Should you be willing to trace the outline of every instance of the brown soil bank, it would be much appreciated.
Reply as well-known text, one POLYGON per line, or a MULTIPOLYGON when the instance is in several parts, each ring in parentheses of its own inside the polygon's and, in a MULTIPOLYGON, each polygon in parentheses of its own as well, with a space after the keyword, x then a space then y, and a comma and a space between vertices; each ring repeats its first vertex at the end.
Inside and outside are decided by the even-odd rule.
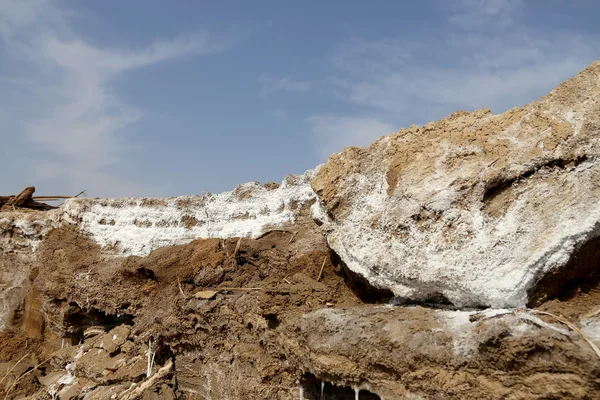
POLYGON ((326 165, 286 179, 279 185, 242 184, 230 192, 166 199, 71 199, 56 210, 38 211, 9 206, 0 213, 0 393, 0 399, 250 399, 388 399, 600 399, 600 251, 600 61, 564 83, 541 100, 496 116, 485 110, 456 113, 440 121, 394 133, 363 149, 351 148, 331 157, 326 165))
MULTIPOLYGON (((388 293, 373 291, 346 273, 319 234, 302 230, 292 239, 288 232, 273 231, 258 239, 198 240, 186 245, 162 248, 145 257, 116 258, 106 254, 85 236, 70 228, 52 230, 37 250, 39 270, 30 295, 14 323, 15 332, 3 334, 1 393, 8 398, 108 399, 112 398, 181 399, 355 399, 405 398, 506 399, 591 399, 600 397, 600 359, 581 337, 567 328, 541 319, 527 311, 500 315, 426 308, 386 306, 374 303, 387 300, 388 293)), ((556 300, 549 305, 568 310, 569 300, 556 300)), ((577 306, 582 298, 575 296, 577 306)))

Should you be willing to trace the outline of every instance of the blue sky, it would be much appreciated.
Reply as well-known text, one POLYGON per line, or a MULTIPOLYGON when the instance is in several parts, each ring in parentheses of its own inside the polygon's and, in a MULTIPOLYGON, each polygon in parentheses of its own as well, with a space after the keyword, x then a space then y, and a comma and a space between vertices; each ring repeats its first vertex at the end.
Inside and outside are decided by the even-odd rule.
POLYGON ((4 167, 0 179, 0 194, 13 193, 34 184, 39 195, 74 194, 86 188, 88 196, 171 196, 228 190, 245 181, 281 181, 287 173, 299 173, 327 160, 328 155, 350 145, 365 145, 400 128, 435 120, 455 111, 489 107, 496 113, 532 101, 600 57, 600 3, 596 1, 529 0, 318 1, 155 1, 0 0, 0 156, 4 167))

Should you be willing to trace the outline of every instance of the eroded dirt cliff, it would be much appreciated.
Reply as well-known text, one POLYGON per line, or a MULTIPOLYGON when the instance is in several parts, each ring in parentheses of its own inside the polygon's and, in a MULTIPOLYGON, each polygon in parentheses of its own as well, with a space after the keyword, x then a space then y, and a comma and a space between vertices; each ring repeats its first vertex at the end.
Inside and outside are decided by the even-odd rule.
MULTIPOLYGON (((427 307, 385 305, 391 293, 378 291, 348 273, 316 229, 298 230, 297 234, 279 230, 269 232, 257 239, 200 239, 188 244, 157 249, 147 256, 114 257, 72 226, 50 231, 37 250, 37 269, 24 310, 41 308, 41 313, 21 312, 3 338, 9 349, 2 354, 5 370, 22 360, 3 382, 11 397, 28 396, 96 399, 125 398, 167 366, 169 370, 139 396, 143 398, 234 399, 298 399, 319 399, 322 384, 326 399, 354 397, 356 388, 360 398, 395 398, 595 398, 600 392, 597 382, 600 358, 578 333, 530 311, 459 311, 427 307), (155 362, 148 378, 148 353, 155 362), (13 386, 16 376, 31 372, 13 386)), ((552 304, 565 314, 571 302, 556 299, 552 304)))
POLYGON ((600 64, 595 64, 536 103, 495 116, 488 111, 455 114, 443 120, 385 137, 365 149, 351 148, 333 156, 326 165, 300 176, 288 176, 281 185, 249 183, 222 194, 163 199, 71 199, 58 209, 46 211, 6 209, 0 214, 0 395, 8 399, 465 399, 600 399, 600 297, 597 236, 600 195, 597 188, 597 153, 600 64))

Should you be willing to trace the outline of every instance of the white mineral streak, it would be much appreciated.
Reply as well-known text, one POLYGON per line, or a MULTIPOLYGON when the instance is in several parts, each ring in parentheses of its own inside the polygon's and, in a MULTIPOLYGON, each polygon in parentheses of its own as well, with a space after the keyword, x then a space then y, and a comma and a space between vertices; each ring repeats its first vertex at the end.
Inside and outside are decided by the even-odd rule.
POLYGON ((119 256, 137 255, 143 256, 160 247, 187 243, 199 238, 256 237, 268 230, 294 226, 299 208, 317 200, 310 182, 322 198, 310 207, 314 218, 323 222, 329 244, 351 270, 363 276, 374 286, 391 289, 396 295, 416 300, 445 297, 458 306, 521 307, 528 303, 530 289, 549 271, 564 267, 577 249, 600 234, 600 63, 595 63, 573 79, 568 81, 540 101, 496 116, 485 110, 457 114, 440 121, 382 138, 366 149, 350 149, 332 156, 326 164, 299 176, 288 176, 280 187, 269 190, 256 183, 245 183, 230 192, 164 199, 137 198, 68 200, 62 208, 44 214, 44 221, 25 215, 0 218, 0 244, 5 253, 17 250, 33 253, 43 237, 53 227, 74 224, 109 253, 119 256), (491 186, 512 180, 516 183, 492 201, 484 196, 491 186), (331 199, 323 198, 321 193, 329 193, 342 206, 328 210, 331 199), (394 172, 393 188, 388 187, 389 171, 394 172))
POLYGON ((323 220, 329 244, 350 269, 366 278, 374 286, 391 289, 397 296, 418 300, 444 296, 457 306, 523 307, 530 300, 529 291, 547 271, 563 268, 579 247, 600 235, 600 73, 600 61, 538 102, 496 116, 484 110, 454 115, 440 122, 413 128, 381 139, 365 149, 349 149, 333 156, 321 169, 312 185, 323 203, 312 207, 314 217, 323 220), (486 188, 513 179, 516 183, 494 198, 485 198, 486 188), (388 188, 390 172, 395 177, 394 187, 388 188))
POLYGON ((597 344, 600 344, 600 320, 596 319, 584 319, 580 321, 580 328, 583 333, 591 340, 597 344))
POLYGON ((298 207, 315 199, 315 195, 310 186, 310 181, 318 169, 313 169, 300 176, 288 175, 279 188, 268 190, 255 182, 239 185, 235 190, 218 194, 208 194, 200 196, 187 196, 164 199, 140 198, 100 199, 86 199, 68 200, 64 207, 63 220, 79 224, 81 230, 88 233, 101 247, 113 249, 115 254, 120 256, 133 255, 143 256, 160 247, 187 243, 199 238, 255 237, 270 229, 280 228, 294 223, 298 207))
POLYGON ((29 267, 14 268, 13 264, 18 261, 22 265, 33 266, 36 261, 36 250, 46 235, 54 228, 73 225, 89 236, 110 254, 117 256, 139 255, 143 256, 160 247, 187 243, 200 238, 255 237, 268 230, 293 225, 301 207, 317 198, 309 184, 319 167, 300 175, 288 175, 278 188, 269 190, 256 183, 247 183, 238 186, 235 190, 215 195, 189 196, 162 199, 142 198, 96 199, 88 198, 67 200, 65 205, 55 210, 39 212, 17 210, 0 214, 0 330, 6 327, 13 312, 24 298, 29 287, 29 267))
MULTIPOLYGON (((375 214, 383 214, 384 221, 388 213, 397 213, 399 208, 409 209, 412 205, 401 199, 394 203, 386 196, 386 187, 377 187, 374 182, 386 182, 383 176, 352 177, 352 186, 364 194, 353 203, 350 213, 344 221, 329 225, 333 229, 328 238, 329 244, 353 271, 363 276, 374 286, 392 289, 395 295, 419 300, 440 292, 456 305, 488 305, 494 307, 523 307, 528 301, 527 291, 538 274, 557 266, 565 265, 577 246, 599 235, 600 203, 586 188, 597 185, 594 181, 600 174, 600 166, 584 163, 563 178, 566 186, 590 195, 560 197, 559 193, 548 190, 544 187, 532 188, 528 196, 523 196, 515 202, 505 216, 492 223, 481 222, 486 218, 478 207, 461 211, 448 209, 435 231, 420 232, 417 225, 404 218, 410 230, 407 238, 397 239, 386 229, 371 229, 368 223, 375 214), (456 223, 456 242, 449 242, 444 237, 444 228, 451 221, 456 223), (547 215, 531 208, 535 198, 539 207, 561 211, 547 215), (467 247, 461 244, 459 235, 472 232, 467 247), (560 202, 569 201, 568 207, 561 207, 560 202), (538 243, 542 237, 545 243, 538 243)), ((320 209, 315 218, 323 219, 320 209)))

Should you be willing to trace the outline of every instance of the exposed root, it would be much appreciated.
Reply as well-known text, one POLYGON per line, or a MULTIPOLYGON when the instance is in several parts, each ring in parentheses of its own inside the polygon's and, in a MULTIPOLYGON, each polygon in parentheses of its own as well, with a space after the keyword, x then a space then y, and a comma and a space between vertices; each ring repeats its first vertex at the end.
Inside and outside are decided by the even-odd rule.
POLYGON ((137 387, 133 387, 119 394, 118 398, 122 400, 132 400, 136 399, 147 389, 151 387, 158 381, 167 375, 171 370, 173 363, 171 359, 169 359, 164 366, 159 369, 156 374, 155 374, 150 377, 139 386, 137 387))
POLYGON ((585 340, 600 359, 600 351, 596 345, 578 328, 570 322, 554 314, 548 312, 536 310, 531 310, 529 311, 535 314, 548 316, 565 325, 576 332, 585 340))
POLYGON ((524 318, 518 314, 522 312, 524 313, 548 316, 549 317, 565 325, 569 328, 577 333, 585 340, 595 353, 600 360, 600 349, 577 327, 573 324, 567 320, 549 312, 539 310, 531 309, 516 309, 514 310, 510 310, 490 316, 485 316, 478 318, 476 313, 471 319, 471 321, 475 321, 483 319, 489 319, 506 315, 511 314, 517 317, 524 318))

